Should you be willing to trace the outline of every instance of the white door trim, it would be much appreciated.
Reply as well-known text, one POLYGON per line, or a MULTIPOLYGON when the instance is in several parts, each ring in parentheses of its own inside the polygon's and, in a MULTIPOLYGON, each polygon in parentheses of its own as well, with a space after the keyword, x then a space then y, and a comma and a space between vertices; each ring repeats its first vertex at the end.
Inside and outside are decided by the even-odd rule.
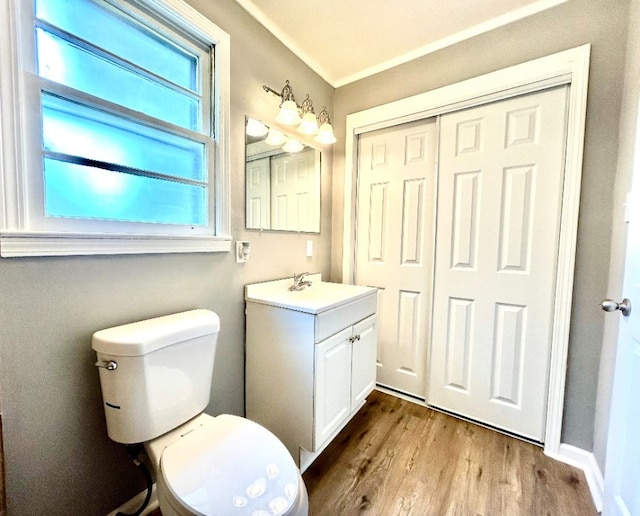
POLYGON ((586 114, 590 45, 584 45, 427 92, 347 115, 346 122, 342 280, 349 283, 353 281, 355 260, 355 224, 357 160, 357 136, 362 133, 457 110, 561 84, 571 84, 568 102, 566 157, 556 287, 545 440, 545 453, 557 456, 560 447, 573 286, 574 268, 586 114))

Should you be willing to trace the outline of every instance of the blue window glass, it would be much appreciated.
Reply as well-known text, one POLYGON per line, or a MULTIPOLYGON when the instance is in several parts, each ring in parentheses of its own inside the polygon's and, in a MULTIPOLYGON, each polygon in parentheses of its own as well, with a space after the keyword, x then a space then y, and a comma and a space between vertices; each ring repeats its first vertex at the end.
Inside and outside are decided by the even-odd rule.
POLYGON ((36 33, 38 49, 38 74, 43 77, 92 95, 180 126, 189 129, 200 130, 200 100, 182 91, 178 91, 162 83, 118 65, 49 33, 37 28, 36 33))
POLYGON ((192 53, 159 34, 152 31, 129 16, 125 16, 115 8, 103 2, 96 2, 89 0, 36 0, 36 16, 41 19, 91 44, 185 88, 198 92, 198 57, 192 53))
POLYGON ((60 153, 166 175, 201 182, 207 182, 205 144, 197 141, 149 126, 49 94, 42 94, 43 116, 43 150, 60 153))
POLYGON ((205 187, 112 171, 45 158, 44 163, 45 195, 45 215, 51 217, 58 217, 172 224, 189 225, 207 225, 206 209, 208 192, 205 187))
POLYGON ((209 48, 191 41, 189 37, 177 33, 159 18, 151 22, 140 12, 117 7, 117 0, 35 0, 36 65, 41 81, 42 148, 45 217, 193 226, 209 226, 210 197, 208 169, 209 153, 213 146, 209 136, 201 134, 211 126, 211 114, 204 111, 205 99, 211 96, 212 83, 199 81, 208 76, 209 48))

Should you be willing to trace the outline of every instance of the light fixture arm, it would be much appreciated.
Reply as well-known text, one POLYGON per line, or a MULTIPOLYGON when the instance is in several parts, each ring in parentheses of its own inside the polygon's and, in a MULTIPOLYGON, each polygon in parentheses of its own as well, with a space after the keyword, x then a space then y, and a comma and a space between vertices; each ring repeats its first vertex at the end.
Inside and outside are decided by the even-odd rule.
POLYGON ((323 108, 319 114, 317 116, 319 125, 327 124, 331 123, 329 114, 327 111, 325 106, 323 106, 323 108))
POLYGON ((262 87, 265 92, 272 94, 276 96, 281 97, 281 93, 275 90, 267 85, 263 85, 262 87))
POLYGON ((289 83, 289 80, 286 80, 285 84, 280 93, 267 85, 262 86, 264 90, 268 93, 274 94, 280 98, 282 102, 289 101, 293 101, 295 104, 295 100, 292 88, 289 83))

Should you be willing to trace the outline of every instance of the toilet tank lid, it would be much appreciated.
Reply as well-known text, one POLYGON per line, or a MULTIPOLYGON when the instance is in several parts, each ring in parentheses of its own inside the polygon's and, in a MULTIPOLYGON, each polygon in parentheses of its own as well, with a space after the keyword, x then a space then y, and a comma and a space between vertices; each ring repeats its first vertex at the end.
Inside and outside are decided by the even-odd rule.
POLYGON ((96 352, 114 356, 140 356, 173 344, 203 336, 218 333, 220 326, 220 321, 218 315, 211 311, 203 309, 198 309, 150 319, 101 330, 93 334, 92 347, 96 352))

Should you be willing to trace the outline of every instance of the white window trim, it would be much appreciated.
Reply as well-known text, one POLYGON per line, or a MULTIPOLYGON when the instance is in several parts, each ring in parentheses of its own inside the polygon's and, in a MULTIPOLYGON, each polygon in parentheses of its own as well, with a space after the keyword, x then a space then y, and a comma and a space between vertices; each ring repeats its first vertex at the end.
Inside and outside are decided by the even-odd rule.
POLYGON ((215 45, 214 68, 214 95, 216 150, 213 190, 215 210, 213 223, 215 236, 136 235, 128 234, 94 234, 30 231, 26 218, 27 199, 18 176, 26 170, 22 145, 24 126, 20 104, 24 88, 19 58, 19 13, 21 0, 7 0, 0 7, 0 79, 0 256, 6 257, 127 254, 215 252, 227 252, 231 251, 230 217, 230 35, 181 0, 134 0, 139 4, 149 8, 170 22, 215 45))

